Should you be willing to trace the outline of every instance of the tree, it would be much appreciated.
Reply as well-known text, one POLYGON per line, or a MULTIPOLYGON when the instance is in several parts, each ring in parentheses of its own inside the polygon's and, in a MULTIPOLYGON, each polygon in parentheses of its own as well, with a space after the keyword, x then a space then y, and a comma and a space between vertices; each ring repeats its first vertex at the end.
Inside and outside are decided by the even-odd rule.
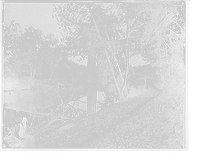
POLYGON ((127 81, 129 66, 129 46, 130 48, 129 43, 129 30, 130 32, 129 26, 130 22, 129 22, 131 17, 130 16, 130 5, 131 7, 133 6, 129 4, 131 3, 125 3, 125 7, 124 5, 126 11, 125 20, 126 18, 125 22, 126 20, 126 37, 125 35, 126 41, 126 67, 125 74, 122 86, 121 87, 121 93, 123 93, 124 88, 125 90, 126 95, 128 94, 127 89, 127 81))
MULTIPOLYGON (((128 96, 127 85, 126 86, 128 72, 129 62, 129 53, 128 30, 128 14, 129 16, 128 9, 129 9, 127 5, 127 55, 126 68, 124 77, 121 69, 118 63, 118 61, 115 56, 115 52, 112 51, 112 48, 107 47, 100 33, 95 19, 89 4, 88 3, 88 7, 90 11, 90 13, 92 17, 93 22, 95 26, 96 30, 101 42, 102 43, 104 48, 105 48, 105 52, 107 57, 108 62, 115 85, 115 87, 117 94, 118 98, 120 102, 126 100, 128 96), (110 62, 108 53, 110 54, 114 61, 117 65, 117 67, 119 71, 119 75, 121 78, 122 84, 120 89, 120 87, 117 82, 117 79, 115 77, 114 70, 112 69, 111 62, 110 62)), ((107 40, 110 40, 107 32, 106 31, 107 40)))
MULTIPOLYGON (((64 110, 65 108, 69 106, 69 102, 74 101, 74 93, 80 85, 85 83, 85 81, 80 77, 82 72, 85 70, 85 67, 77 64, 69 60, 69 57, 71 57, 71 55, 69 52, 69 47, 67 47, 60 43, 54 45, 56 46, 45 50, 44 51, 45 54, 43 58, 42 63, 43 68, 39 68, 42 69, 47 69, 49 75, 44 78, 45 84, 49 85, 49 88, 53 88, 56 93, 56 97, 58 97, 60 104, 55 107, 59 108, 57 107, 63 107, 62 111, 60 111, 59 115, 63 115, 66 110, 64 110)), ((75 99, 79 100, 82 94, 81 94, 75 99)), ((41 76, 44 76, 45 71, 41 76)))
POLYGON ((58 65, 60 60, 62 59, 65 54, 66 57, 67 53, 66 50, 59 42, 53 35, 49 34, 50 35, 43 35, 43 39, 42 44, 38 52, 40 56, 40 60, 39 58, 38 63, 37 69, 36 67, 37 72, 40 72, 40 79, 44 80, 43 81, 47 80, 51 80, 52 76, 56 69, 58 65))
POLYGON ((4 31, 5 30, 3 34, 4 40, 3 48, 4 50, 4 62, 8 62, 10 58, 13 54, 12 50, 11 49, 13 48, 11 48, 14 44, 15 46, 15 43, 13 39, 12 38, 13 36, 7 32, 11 31, 10 30, 12 25, 13 27, 14 23, 13 25, 14 21, 13 19, 8 27, 4 26, 5 27, 4 31))
POLYGON ((100 61, 94 60, 100 55, 104 55, 107 61, 112 76, 113 82, 117 91, 118 95, 120 101, 123 100, 122 90, 125 84, 123 86, 122 83, 123 77, 122 70, 119 64, 119 60, 117 59, 117 55, 119 55, 120 49, 120 45, 118 42, 120 38, 117 28, 123 19, 120 20, 120 16, 122 17, 123 13, 120 9, 120 4, 112 4, 104 5, 106 4, 86 3, 69 3, 58 6, 56 9, 55 7, 56 17, 59 25, 65 29, 65 44, 67 41, 67 45, 73 48, 70 52, 75 52, 84 56, 88 57, 88 68, 96 69, 95 65, 98 66, 100 61), (99 50, 102 52, 95 52, 99 50), (115 12, 117 8, 117 14, 115 12))
POLYGON ((4 77, 3 75, 4 81, 4 88, 9 89, 11 89, 16 88, 16 87, 19 82, 18 78, 19 70, 19 64, 16 64, 16 60, 18 59, 18 56, 17 56, 19 53, 20 52, 18 43, 17 43, 21 34, 20 30, 20 26, 18 23, 14 23, 14 21, 12 21, 8 27, 5 23, 4 25, 3 40, 3 59, 4 77))
MULTIPOLYGON (((113 56, 108 49, 108 47, 104 48, 103 44, 102 45, 101 47, 97 48, 94 47, 94 44, 98 43, 104 43, 106 40, 114 38, 115 35, 111 24, 112 20, 99 5, 93 4, 93 11, 91 11, 88 7, 88 3, 75 3, 71 3, 73 4, 60 5, 62 6, 56 8, 58 22, 60 22, 62 27, 63 25, 66 30, 67 30, 71 32, 69 39, 72 36, 77 38, 77 35, 80 35, 80 38, 78 42, 84 42, 85 46, 84 47, 85 51, 84 53, 88 54, 89 59, 90 57, 92 68, 92 72, 95 76, 97 54, 98 53, 104 54, 106 57, 106 62, 109 66, 113 79, 116 85, 116 89, 117 89, 120 100, 122 99, 120 92, 119 86, 117 85, 117 81, 115 77, 115 70, 113 66, 112 59, 111 57, 114 57, 114 53, 113 56), (98 28, 96 28, 96 20, 98 24, 98 28), (69 16, 73 13, 73 17, 69 16), (74 30, 70 27, 75 27, 74 30), (72 11, 69 14, 68 11, 72 11), (101 32, 101 35, 97 34, 101 32), (64 15, 68 15, 67 17, 64 15), (95 17, 95 19, 92 18, 95 17)), ((109 48, 113 48, 112 47, 111 43, 109 48)), ((114 63, 118 63, 116 59, 114 63)))
POLYGON ((33 28, 32 26, 31 26, 27 28, 18 41, 20 50, 21 51, 19 61, 23 64, 24 64, 27 69, 28 69, 29 73, 28 85, 28 89, 30 89, 32 87, 37 71, 38 73, 39 68, 39 64, 41 63, 43 56, 44 56, 42 52, 36 53, 34 52, 36 51, 43 48, 42 39, 42 35, 41 31, 38 30, 33 28))
MULTIPOLYGON (((88 22, 88 16, 89 14, 85 5, 83 4, 85 3, 73 3, 69 2, 71 3, 63 3, 58 6, 54 8, 55 15, 54 16, 56 19, 59 25, 64 29, 63 36, 63 44, 66 46, 70 46, 80 44, 81 42, 78 27, 79 29, 80 24, 85 24, 83 23, 88 22)), ((82 56, 83 59, 85 59, 87 55, 83 52, 83 48, 77 48, 70 51, 71 55, 72 56, 77 55, 82 56)))
MULTIPOLYGON (((120 102, 124 101, 125 98, 124 97, 122 91, 120 91, 119 84, 118 86, 117 80, 115 76, 114 69, 113 69, 111 61, 111 57, 109 57, 114 55, 113 53, 112 55, 111 49, 108 48, 110 47, 107 47, 102 37, 102 35, 101 35, 95 19, 93 13, 89 4, 88 5, 88 6, 90 13, 92 17, 93 22, 96 29, 96 31, 102 44, 103 45, 106 56, 109 66, 111 72, 115 85, 115 87, 119 101, 120 102)), ((108 33, 106 33, 106 34, 108 38, 108 33)))
POLYGON ((15 71, 14 65, 14 61, 16 54, 17 53, 19 52, 18 45, 18 40, 21 35, 21 28, 19 24, 12 21, 9 25, 5 24, 3 24, 3 48, 4 52, 3 57, 4 71, 5 77, 9 76, 11 73, 11 75, 15 75, 14 71, 15 71))
POLYGON ((184 62, 184 55, 185 33, 185 18, 184 13, 185 4, 177 2, 171 2, 167 3, 146 3, 138 4, 132 7, 132 11, 131 16, 132 16, 143 22, 144 26, 143 27, 142 35, 142 39, 140 43, 142 49, 146 51, 144 54, 145 58, 153 55, 154 59, 154 63, 152 65, 158 67, 157 74, 160 76, 161 84, 166 83, 169 78, 173 77, 177 78, 183 76, 184 71, 185 67, 184 62))

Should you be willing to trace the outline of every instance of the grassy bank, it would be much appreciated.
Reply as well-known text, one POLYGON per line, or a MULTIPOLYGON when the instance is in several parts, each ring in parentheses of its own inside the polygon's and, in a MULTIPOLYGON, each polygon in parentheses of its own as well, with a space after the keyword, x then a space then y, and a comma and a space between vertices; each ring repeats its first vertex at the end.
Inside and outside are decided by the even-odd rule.
POLYGON ((184 129, 184 123, 185 119, 184 112, 184 103, 183 96, 175 94, 169 94, 163 93, 157 97, 153 100, 144 106, 132 117, 123 122, 115 127, 115 129, 107 134, 103 137, 84 147, 95 148, 117 148, 148 149, 181 149, 186 147, 184 140, 185 136, 184 129))
POLYGON ((130 99, 127 101, 119 104, 119 103, 111 106, 102 110, 93 116, 78 120, 75 122, 76 126, 70 129, 65 130, 61 132, 60 133, 57 129, 56 131, 57 126, 51 126, 42 130, 41 130, 36 134, 38 134, 37 139, 38 147, 45 148, 68 148, 81 142, 85 140, 89 137, 96 133, 102 132, 101 131, 110 127, 116 123, 122 118, 131 110, 139 104, 156 95, 158 93, 154 90, 149 90, 145 93, 130 99))

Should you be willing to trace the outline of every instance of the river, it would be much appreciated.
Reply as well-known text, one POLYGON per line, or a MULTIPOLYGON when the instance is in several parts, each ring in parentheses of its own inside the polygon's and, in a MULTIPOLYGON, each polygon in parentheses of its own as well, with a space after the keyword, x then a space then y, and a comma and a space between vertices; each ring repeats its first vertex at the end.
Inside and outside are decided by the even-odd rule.
MULTIPOLYGON (((58 112, 63 111, 63 109, 60 98, 56 94, 55 92, 51 91, 37 90, 33 91, 21 90, 22 91, 4 92, 3 101, 3 124, 7 126, 20 122, 22 118, 25 114, 28 118, 29 124, 33 126, 38 127, 46 123, 52 119, 58 112)), ((73 95, 70 102, 69 102, 64 110, 65 112, 68 110, 79 110, 77 111, 69 111, 66 116, 78 117, 78 112, 81 112, 85 114, 85 116, 93 115, 103 109, 103 105, 105 104, 105 99, 110 101, 110 103, 115 103, 118 101, 110 97, 105 92, 100 89, 95 85, 91 85, 83 88, 78 89, 73 95)), ((59 92, 62 99, 65 103, 68 102, 70 97, 72 93, 69 89, 64 89, 59 92)))

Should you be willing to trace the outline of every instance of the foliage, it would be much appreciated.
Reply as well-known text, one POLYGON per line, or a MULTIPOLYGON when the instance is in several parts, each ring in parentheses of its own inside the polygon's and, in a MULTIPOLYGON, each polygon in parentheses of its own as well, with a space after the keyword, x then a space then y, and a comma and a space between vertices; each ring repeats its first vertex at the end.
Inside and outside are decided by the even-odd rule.
MULTIPOLYGON (((102 33, 100 33, 99 26, 98 28, 97 22, 95 18, 92 10, 90 5, 88 3, 88 7, 90 11, 90 12, 94 25, 96 29, 96 31, 99 37, 104 49, 104 52, 108 61, 110 72, 111 70, 112 78, 114 82, 115 87, 119 101, 120 102, 121 102, 127 99, 127 89, 126 84, 128 69, 129 58, 129 54, 128 41, 127 42, 127 62, 126 68, 125 75, 123 78, 121 67, 120 68, 119 64, 118 60, 117 60, 114 52, 110 46, 106 44, 102 33), (119 71, 120 76, 123 83, 120 88, 117 82, 118 82, 117 78, 116 78, 114 69, 111 61, 113 58, 114 63, 116 63, 117 67, 117 68, 119 71)), ((106 31, 107 40, 109 41, 112 39, 110 39, 108 34, 106 31)), ((127 22, 127 41, 128 39, 128 21, 127 22)), ((128 16, 127 15, 127 20, 128 20, 128 16)))
POLYGON ((18 48, 17 41, 20 35, 19 28, 20 28, 19 24, 15 23, 15 25, 13 20, 7 28, 7 26, 5 23, 4 27, 4 31, 5 31, 3 35, 3 42, 4 40, 3 44, 4 56, 4 60, 3 58, 5 64, 9 63, 14 54, 18 51, 18 48))
POLYGON ((19 46, 17 42, 21 34, 20 32, 20 28, 19 24, 15 23, 15 25, 13 20, 9 26, 8 28, 6 24, 4 26, 5 33, 4 31, 3 47, 4 53, 3 57, 4 73, 4 81, 8 82, 7 83, 7 85, 4 85, 6 89, 11 89, 17 85, 18 81, 19 81, 17 75, 18 77, 19 66, 15 63, 17 59, 17 55, 19 51, 19 46))
MULTIPOLYGON (((145 89, 148 84, 147 83, 151 82, 153 81, 154 73, 154 69, 152 66, 148 65, 142 65, 144 66, 133 67, 135 68, 131 67, 130 68, 128 75, 129 81, 127 84, 128 98, 134 97, 142 93, 145 89), (145 83, 146 82, 146 85, 145 83)), ((106 77, 106 73, 103 71, 102 70, 103 84, 106 92, 108 93, 112 93, 116 96, 117 94, 115 89, 114 84, 111 79, 109 82, 106 77)), ((118 85, 122 85, 122 81, 120 77, 120 76, 117 77, 118 85)), ((125 72, 126 71, 123 71, 123 75, 125 72)), ((100 66, 101 68, 103 67, 101 66, 100 66)))
POLYGON ((28 88, 29 87, 30 88, 32 84, 39 67, 39 63, 40 63, 42 57, 41 53, 34 53, 34 51, 41 49, 42 49, 42 36, 40 31, 31 27, 30 27, 26 29, 25 32, 16 38, 17 51, 13 53, 12 57, 9 62, 4 64, 5 68, 5 77, 14 75, 14 77, 19 78, 24 75, 29 76, 28 88))
POLYGON ((6 25, 5 24, 5 29, 3 37, 4 41, 3 46, 4 44, 4 64, 7 69, 10 68, 11 71, 15 71, 15 69, 19 69, 19 71, 14 73, 19 73, 20 71, 20 66, 23 64, 30 65, 30 71, 36 71, 38 68, 38 71, 43 70, 42 66, 49 64, 53 65, 55 63, 56 59, 59 55, 54 53, 59 51, 57 46, 58 44, 58 40, 57 40, 51 35, 43 35, 41 31, 31 26, 27 28, 23 31, 17 23, 11 22, 10 26, 6 25))
POLYGON ((17 147, 17 142, 14 135, 16 124, 13 124, 8 127, 6 127, 7 131, 6 129, 5 133, 3 137, 3 141, 5 141, 9 146, 10 147, 17 147))
POLYGON ((73 40, 77 39, 77 42, 84 44, 84 53, 86 53, 91 61, 91 67, 93 76, 101 81, 105 84, 105 80, 114 81, 120 98, 121 98, 123 92, 125 88, 121 88, 117 84, 116 78, 118 74, 116 73, 120 73, 121 80, 123 80, 123 76, 121 72, 124 70, 124 65, 122 57, 123 50, 123 46, 116 40, 118 35, 116 28, 113 24, 116 24, 117 21, 119 21, 115 15, 108 11, 99 4, 93 3, 74 3, 70 4, 66 3, 65 5, 61 5, 55 8, 56 17, 60 25, 65 29, 68 34, 66 34, 68 39, 72 38, 73 40), (101 73, 105 67, 107 68, 105 72, 107 73, 105 78, 101 73), (96 72, 100 72, 99 76, 96 77, 96 72), (100 64, 105 66, 102 68, 99 67, 100 64), (96 69, 96 60, 98 66, 96 69), (97 61, 105 61, 103 62, 99 62, 97 61))
POLYGON ((146 51, 144 55, 145 57, 149 57, 154 56, 154 63, 151 65, 157 67, 156 74, 159 76, 160 84, 163 85, 168 82, 169 78, 172 82, 171 76, 173 78, 178 78, 183 75, 185 67, 184 60, 185 35, 185 15, 184 17, 185 12, 184 7, 185 9, 184 3, 174 2, 167 3, 144 3, 133 6, 131 15, 137 18, 144 23, 142 34, 142 39, 140 43, 142 49, 146 51))
POLYGON ((42 45, 42 35, 41 31, 38 30, 31 26, 27 28, 26 28, 21 37, 20 38, 19 43, 20 41, 19 47, 24 51, 29 52, 27 51, 32 50, 34 51, 39 50, 39 49, 42 45))

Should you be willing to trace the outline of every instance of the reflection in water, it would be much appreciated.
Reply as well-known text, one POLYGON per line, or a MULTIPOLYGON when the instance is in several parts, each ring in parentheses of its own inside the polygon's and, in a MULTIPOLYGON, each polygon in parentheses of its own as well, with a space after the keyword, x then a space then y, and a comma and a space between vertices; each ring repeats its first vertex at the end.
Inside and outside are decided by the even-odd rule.
MULTIPOLYGON (((8 126, 15 123, 20 121, 22 116, 25 115, 29 117, 30 125, 38 127, 47 122, 51 120, 53 116, 51 115, 55 115, 62 110, 62 105, 60 100, 58 96, 52 92, 50 96, 49 93, 39 90, 41 91, 16 91, 11 94, 7 93, 4 93, 4 125, 8 126)), ((71 107, 80 110, 85 111, 87 115, 92 115, 96 113, 102 109, 106 95, 103 91, 99 90, 95 85, 91 85, 86 88, 81 89, 74 94, 72 101, 68 104, 67 109, 71 107)), ((67 102, 70 96, 69 91, 65 89, 60 93, 64 101, 67 102)))

